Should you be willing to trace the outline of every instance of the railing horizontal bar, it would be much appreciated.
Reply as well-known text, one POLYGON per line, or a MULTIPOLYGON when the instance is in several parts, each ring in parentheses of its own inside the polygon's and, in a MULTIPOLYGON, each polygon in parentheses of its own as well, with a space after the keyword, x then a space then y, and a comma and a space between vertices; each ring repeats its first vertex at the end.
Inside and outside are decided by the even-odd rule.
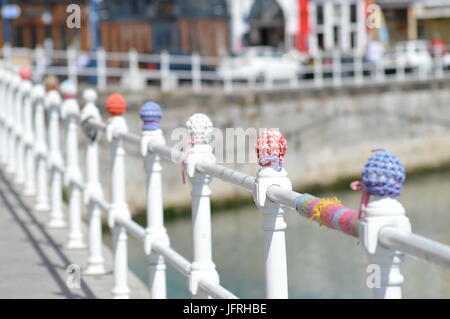
POLYGON ((164 256, 167 261, 180 272, 187 277, 189 277, 191 270, 191 263, 181 255, 174 250, 170 247, 162 244, 156 241, 152 243, 152 250, 164 256))
POLYGON ((183 153, 171 147, 166 145, 159 144, 157 145, 150 145, 149 148, 151 152, 155 152, 156 153, 162 157, 173 162, 173 163, 178 164, 183 160, 183 153))
POLYGON ((94 196, 91 196, 90 199, 91 201, 104 211, 107 212, 110 210, 111 205, 106 201, 102 199, 98 198, 94 196))
POLYGON ((119 216, 115 216, 114 218, 116 223, 122 226, 129 232, 137 239, 143 241, 145 238, 146 233, 144 228, 131 219, 127 218, 123 218, 119 216))
POLYGON ((102 122, 96 121, 93 119, 89 119, 85 124, 87 127, 99 130, 105 130, 106 128, 106 124, 102 122))
POLYGON ((379 234, 379 240, 382 245, 390 249, 395 249, 401 251, 442 267, 446 270, 450 272, 450 247, 446 245, 412 233, 405 233, 393 227, 387 226, 382 228, 379 234))
POLYGON ((213 297, 219 299, 238 299, 236 296, 221 286, 219 285, 214 284, 205 280, 200 279, 199 282, 199 287, 203 290, 208 293, 213 297))
POLYGON ((223 181, 228 182, 243 189, 248 191, 253 192, 254 189, 255 177, 251 176, 217 164, 211 163, 200 162, 196 164, 196 168, 201 172, 212 176, 218 178, 223 181))
POLYGON ((124 140, 131 143, 139 145, 141 140, 139 136, 135 134, 131 133, 120 133, 119 136, 120 137, 124 140))

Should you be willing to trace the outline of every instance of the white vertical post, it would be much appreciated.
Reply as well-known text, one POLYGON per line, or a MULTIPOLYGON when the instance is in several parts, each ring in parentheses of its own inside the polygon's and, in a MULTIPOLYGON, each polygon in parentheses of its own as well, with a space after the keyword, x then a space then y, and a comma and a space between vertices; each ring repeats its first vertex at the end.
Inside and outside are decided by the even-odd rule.
POLYGON ((318 51, 316 55, 314 57, 314 66, 313 64, 314 70, 314 83, 316 87, 318 87, 322 86, 323 82, 323 60, 322 56, 321 51, 318 51))
POLYGON ((24 132, 23 136, 24 150, 25 175, 24 192, 24 196, 34 196, 36 192, 35 167, 35 152, 34 154, 35 139, 33 125, 33 110, 34 102, 31 95, 32 87, 31 81, 28 79, 24 80, 22 85, 23 95, 23 105, 24 127, 23 125, 24 132))
POLYGON ((224 91, 227 93, 232 93, 233 89, 233 81, 231 73, 232 72, 226 69, 225 69, 223 73, 223 79, 224 91))
POLYGON ((70 249, 78 249, 85 248, 85 244, 83 240, 83 234, 81 228, 81 193, 79 186, 81 183, 81 173, 79 165, 78 144, 78 119, 80 112, 78 103, 76 99, 76 85, 69 80, 65 80, 61 85, 60 89, 64 99, 61 108, 62 117, 66 124, 66 160, 66 165, 64 177, 65 184, 68 189, 69 213, 69 231, 67 247, 70 249))
POLYGON ((212 162, 216 162, 211 147, 213 127, 209 118, 205 114, 197 113, 190 117, 186 123, 187 129, 193 145, 188 155, 186 162, 186 166, 187 174, 192 184, 192 213, 193 235, 193 260, 189 282, 189 288, 193 298, 209 298, 209 295, 198 288, 199 277, 214 283, 219 284, 219 277, 212 259, 211 236, 211 220, 210 201, 211 191, 209 187, 211 180, 210 176, 195 170, 195 166, 197 161, 212 162))
POLYGON ((102 236, 101 213, 96 203, 91 200, 92 196, 98 199, 103 199, 103 194, 99 179, 99 170, 98 163, 99 159, 98 152, 98 131, 87 126, 89 120, 101 121, 100 113, 95 104, 97 97, 95 90, 91 89, 86 89, 83 94, 85 105, 82 110, 81 115, 81 120, 86 138, 86 150, 85 154, 86 176, 86 183, 84 193, 84 202, 88 209, 88 253, 87 268, 84 274, 91 275, 99 275, 105 273, 104 260, 102 253, 102 236))
POLYGON ((99 48, 96 53, 97 65, 97 88, 100 90, 105 90, 107 85, 107 80, 106 59, 106 53, 104 49, 103 48, 99 48))
POLYGON ((333 82, 335 86, 339 86, 342 85, 342 79, 341 60, 341 56, 340 51, 336 49, 337 50, 334 50, 332 54, 332 58, 333 82))
POLYGON ((77 51, 74 47, 69 47, 67 50, 67 55, 66 59, 67 59, 68 79, 75 85, 77 85, 78 81, 77 70, 77 51))
POLYGON ((12 54, 12 50, 11 46, 9 42, 5 42, 3 46, 3 59, 8 63, 10 62, 12 54))
POLYGON ((48 187, 48 176, 46 164, 48 150, 46 141, 45 120, 44 100, 45 94, 45 88, 40 84, 36 84, 33 90, 32 94, 34 102, 35 114, 35 133, 36 143, 35 147, 36 165, 36 177, 37 189, 35 207, 34 207, 36 211, 47 211, 50 209, 48 187))
POLYGON ((17 86, 20 81, 17 74, 11 70, 10 71, 8 77, 6 102, 7 104, 7 130, 6 134, 8 155, 7 162, 7 173, 14 173, 16 165, 15 140, 15 131, 14 133, 15 125, 15 112, 16 100, 15 96, 16 94, 17 86))
POLYGON ((199 54, 194 52, 191 56, 192 80, 192 87, 195 92, 197 92, 201 90, 201 58, 199 54))
POLYGON ((382 83, 385 82, 386 78, 385 71, 385 65, 384 60, 385 59, 381 58, 379 59, 378 59, 375 66, 376 68, 376 79, 377 81, 382 83))
POLYGON ((168 52, 166 51, 162 51, 160 55, 160 67, 161 87, 162 91, 166 92, 170 90, 171 83, 170 82, 170 57, 168 52))
POLYGON ((40 45, 37 45, 35 49, 35 53, 36 67, 33 76, 34 81, 38 82, 42 81, 43 77, 46 72, 47 60, 46 54, 46 50, 40 45))
POLYGON ((266 130, 258 136, 257 142, 258 154, 258 162, 263 167, 259 169, 255 183, 255 188, 254 199, 263 216, 263 221, 262 226, 264 233, 265 276, 266 292, 266 297, 270 299, 281 299, 288 298, 287 263, 286 258, 285 235, 286 224, 283 217, 286 210, 284 206, 273 202, 267 198, 267 190, 273 185, 278 185, 288 190, 292 190, 292 186, 287 176, 285 169, 281 167, 280 160, 284 155, 282 149, 282 140, 284 139, 279 132, 272 130, 266 130), (272 141, 270 145, 278 145, 272 147, 271 152, 267 153, 269 139, 272 141))
POLYGON ((164 257, 157 253, 151 251, 151 243, 156 240, 169 246, 169 239, 164 224, 164 217, 162 195, 162 188, 161 173, 162 169, 159 156, 149 150, 154 145, 166 143, 160 128, 160 121, 162 114, 160 106, 152 102, 147 102, 141 107, 140 115, 143 122, 141 144, 141 152, 145 159, 144 165, 147 175, 147 206, 146 253, 149 254, 149 282, 150 298, 155 299, 164 299, 167 297, 166 292, 166 278, 164 257))
POLYGON ((51 228, 61 228, 66 227, 66 223, 64 220, 64 216, 62 208, 62 174, 64 167, 63 159, 60 148, 60 129, 59 124, 60 112, 60 108, 62 105, 62 100, 56 88, 52 88, 47 92, 44 102, 45 106, 48 111, 48 143, 49 147, 48 162, 48 167, 50 175, 50 194, 51 198, 50 215, 48 226, 51 228))
POLYGON ((130 90, 137 90, 141 88, 141 81, 139 73, 139 56, 138 52, 134 49, 130 49, 128 53, 129 67, 130 80, 128 84, 130 90))
POLYGON ((23 185, 25 180, 25 170, 24 143, 23 139, 24 129, 24 119, 23 112, 24 108, 23 89, 23 81, 19 75, 16 81, 13 110, 15 113, 13 124, 13 128, 15 137, 14 148, 14 154, 16 155, 15 174, 15 183, 19 185, 23 185))
POLYGON ((399 50, 395 55, 395 60, 396 78, 398 80, 404 80, 405 78, 405 67, 406 67, 404 58, 403 57, 401 52, 399 50))
POLYGON ((360 223, 360 237, 368 254, 369 264, 368 271, 373 272, 374 280, 370 282, 370 286, 373 290, 375 299, 398 299, 402 298, 401 287, 404 279, 400 272, 400 266, 403 260, 404 254, 399 251, 387 249, 381 246, 378 241, 380 230, 385 226, 394 226, 406 232, 411 232, 411 226, 408 219, 405 215, 405 211, 403 207, 397 200, 386 197, 383 198, 377 197, 374 201, 370 202, 365 209, 363 218, 360 223))
POLYGON ((363 83, 364 79, 364 63, 362 54, 361 54, 357 48, 353 51, 354 61, 354 74, 355 84, 359 85, 363 83))
POLYGON ((5 146, 8 144, 5 139, 6 123, 6 115, 7 117, 6 111, 7 107, 6 90, 6 77, 7 79, 6 71, 3 67, 3 60, 0 64, 0 100, 2 103, 0 106, 0 145, 3 145, 0 149, 0 165, 4 164, 6 160, 7 156, 6 150, 5 146))
POLYGON ((111 145, 111 155, 112 163, 111 172, 112 176, 111 183, 111 200, 112 202, 108 217, 109 221, 109 226, 113 228, 113 283, 112 296, 116 299, 125 299, 129 298, 129 292, 127 274, 128 270, 127 235, 125 228, 115 223, 115 218, 130 219, 131 217, 126 201, 125 178, 125 169, 124 162, 125 152, 123 144, 123 140, 120 136, 120 133, 126 133, 128 129, 125 119, 122 115, 126 109, 126 102, 120 95, 114 94, 107 99, 106 103, 106 107, 109 113, 113 116, 109 122, 106 131, 107 140, 111 145))
POLYGON ((444 76, 444 67, 442 51, 439 47, 436 51, 435 49, 435 53, 433 61, 434 63, 436 76, 439 78, 443 78, 444 76))

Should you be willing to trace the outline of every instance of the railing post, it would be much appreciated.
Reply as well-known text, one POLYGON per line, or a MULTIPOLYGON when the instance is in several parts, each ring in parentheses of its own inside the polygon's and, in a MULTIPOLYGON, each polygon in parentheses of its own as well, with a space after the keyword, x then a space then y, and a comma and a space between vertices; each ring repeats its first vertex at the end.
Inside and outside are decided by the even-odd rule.
POLYGON ((3 59, 8 63, 10 63, 11 58, 12 54, 12 48, 9 42, 5 42, 3 46, 3 59))
POLYGON ((21 76, 23 80, 22 85, 23 97, 22 95, 23 103, 23 115, 24 119, 23 126, 24 133, 23 134, 23 141, 25 170, 24 191, 24 196, 34 196, 36 192, 35 167, 35 156, 34 149, 35 139, 33 125, 33 111, 34 101, 31 94, 32 93, 31 74, 28 69, 21 69, 21 76))
POLYGON ((134 49, 130 49, 128 52, 130 82, 129 80, 128 86, 129 84, 129 89, 134 90, 138 90, 142 88, 142 84, 141 79, 139 73, 139 56, 138 52, 134 49))
POLYGON ((438 78, 443 78, 444 76, 444 69, 443 53, 441 49, 437 49, 436 51, 435 49, 435 53, 434 57, 433 62, 435 69, 435 73, 438 78))
POLYGON ((9 74, 7 78, 8 81, 7 86, 7 93, 6 97, 7 109, 7 114, 8 114, 6 123, 7 127, 6 134, 8 159, 7 157, 6 162, 6 172, 12 174, 15 172, 16 161, 15 144, 15 131, 14 133, 15 126, 15 122, 16 112, 15 108, 16 104, 16 96, 15 98, 18 83, 19 81, 18 76, 13 70, 9 70, 9 74))
POLYGON ((35 57, 36 65, 35 69, 33 73, 33 80, 37 82, 43 81, 43 77, 46 72, 47 62, 46 51, 41 45, 37 45, 35 49, 35 57))
POLYGON ((200 277, 212 283, 219 284, 219 277, 215 265, 212 260, 211 235, 211 214, 210 201, 211 191, 208 184, 211 182, 211 177, 195 169, 196 163, 200 161, 207 162, 216 162, 210 145, 212 141, 213 126, 209 118, 205 114, 197 113, 190 117, 186 123, 187 130, 189 135, 191 148, 186 160, 186 170, 192 184, 192 213, 193 235, 193 260, 189 282, 189 288, 193 298, 209 298, 208 294, 198 289, 198 284, 200 277))
POLYGON ((374 200, 368 204, 364 211, 364 215, 361 220, 359 233, 365 249, 368 254, 369 264, 367 271, 373 273, 367 281, 368 288, 373 289, 374 297, 378 299, 398 299, 402 297, 401 288, 403 281, 403 277, 400 272, 400 266, 403 260, 404 254, 399 251, 387 249, 380 245, 379 240, 379 234, 383 227, 388 226, 394 226, 406 232, 411 232, 411 226, 408 219, 405 215, 405 211, 402 205, 394 198, 400 194, 402 185, 405 178, 403 166, 394 155, 386 151, 382 151, 372 156, 366 164, 362 173, 362 179, 365 191, 370 195, 375 196, 374 200))
POLYGON ((381 83, 384 83, 386 79, 385 70, 385 62, 383 58, 381 58, 376 61, 375 69, 376 67, 376 80, 381 83))
POLYGON ((85 244, 83 240, 83 234, 81 228, 81 192, 80 188, 81 180, 81 173, 79 164, 78 143, 78 126, 80 111, 78 103, 76 99, 76 85, 69 80, 65 80, 61 85, 60 90, 63 96, 63 102, 61 106, 61 114, 62 118, 66 123, 66 166, 64 176, 64 180, 65 184, 68 189, 69 213, 69 231, 67 248, 72 249, 78 249, 85 248, 85 244))
POLYGON ((95 104, 97 97, 97 93, 92 89, 86 89, 83 94, 85 105, 82 110, 81 115, 81 121, 84 132, 86 136, 86 150, 85 154, 86 176, 86 181, 84 193, 84 203, 88 209, 88 253, 87 268, 84 273, 88 275, 99 275, 105 273, 104 260, 102 253, 102 236, 101 211, 91 199, 91 197, 95 197, 99 199, 103 199, 103 192, 99 181, 98 154, 98 131, 87 126, 89 120, 101 121, 100 113, 95 104))
POLYGON ((396 80, 404 80, 406 75, 405 72, 405 67, 406 67, 404 59, 401 52, 396 52, 395 55, 395 62, 396 76, 396 80))
POLYGON ((341 68, 341 55, 339 50, 335 50, 332 54, 332 63, 333 83, 336 87, 342 85, 342 73, 343 75, 341 68))
POLYGON ((103 48, 99 48, 96 53, 97 63, 97 88, 100 90, 105 90, 107 85, 107 80, 106 59, 106 53, 104 49, 103 48))
POLYGON ((32 96, 34 103, 35 114, 34 121, 36 142, 35 147, 36 173, 36 181, 37 185, 36 190, 36 200, 34 209, 37 211, 48 211, 50 208, 49 203, 48 184, 48 176, 46 164, 48 150, 46 141, 45 122, 45 112, 43 102, 45 95, 45 88, 40 84, 36 84, 33 89, 32 96))
POLYGON ((108 97, 105 105, 108 112, 112 117, 108 123, 106 131, 106 136, 109 143, 111 143, 111 156, 112 164, 111 171, 112 175, 111 184, 111 206, 108 217, 109 222, 109 226, 113 228, 113 287, 112 292, 113 298, 120 299, 124 299, 129 298, 129 291, 127 279, 128 266, 127 239, 127 234, 125 228, 115 223, 115 218, 118 217, 127 219, 131 218, 126 199, 124 158, 125 154, 121 133, 126 133, 128 129, 125 119, 122 115, 126 110, 126 103, 122 96, 118 94, 114 94, 108 97))
POLYGON ((59 123, 60 113, 60 109, 62 105, 62 100, 58 91, 58 84, 56 78, 52 77, 47 79, 46 87, 47 93, 44 100, 45 106, 48 112, 48 139, 49 151, 47 164, 50 176, 50 202, 51 202, 48 227, 53 228, 62 228, 66 227, 62 206, 62 193, 63 189, 62 184, 64 165, 62 154, 60 148, 60 127, 59 123))
POLYGON ((192 86, 194 91, 197 92, 201 90, 201 58, 199 54, 194 52, 191 56, 191 65, 192 71, 191 69, 192 75, 192 86))
POLYGON ((283 136, 276 129, 270 129, 261 133, 258 137, 256 147, 259 165, 262 166, 258 171, 255 186, 254 200, 263 216, 263 221, 262 226, 264 233, 265 276, 266 290, 266 297, 270 299, 281 299, 288 298, 287 263, 286 259, 285 230, 287 226, 284 220, 285 207, 279 204, 273 202, 267 198, 267 190, 273 185, 278 185, 288 190, 292 190, 292 186, 285 170, 282 166, 283 158, 286 152, 286 142, 283 136))
POLYGON ((66 57, 67 61, 68 77, 69 80, 76 85, 78 84, 77 67, 77 51, 74 47, 69 47, 66 52, 67 56, 66 57))
POLYGON ((354 62, 354 74, 355 84, 359 85, 363 83, 364 79, 364 62, 362 54, 360 53, 358 49, 353 50, 354 62))
POLYGON ((8 77, 6 69, 4 67, 4 63, 5 62, 1 61, 0 66, 0 100, 4 102, 0 106, 0 145, 3 145, 0 149, 0 165, 3 165, 6 161, 7 155, 5 146, 7 145, 6 136, 5 132, 6 130, 7 105, 6 90, 6 82, 8 77))
POLYGON ((151 251, 151 243, 156 240, 169 246, 169 238, 166 230, 164 226, 164 217, 162 195, 162 188, 161 173, 162 169, 159 156, 149 150, 153 145, 166 143, 160 128, 160 120, 162 116, 162 111, 158 104, 151 102, 147 102, 142 107, 140 111, 140 116, 143 122, 141 144, 141 152, 145 159, 145 168, 147 175, 147 224, 146 253, 149 254, 149 282, 150 298, 155 299, 166 299, 166 268, 163 256, 151 251))
POLYGON ((316 87, 319 87, 323 85, 323 60, 322 55, 320 51, 318 51, 316 55, 314 57, 314 83, 316 87))
POLYGON ((17 76, 15 83, 15 92, 14 97, 13 112, 15 113, 13 121, 14 140, 14 149, 13 154, 15 154, 15 159, 16 163, 11 166, 15 168, 15 183, 19 185, 23 185, 25 180, 25 168, 24 145, 23 137, 24 133, 24 119, 23 112, 24 108, 23 89, 23 81, 20 76, 17 76))
POLYGON ((162 91, 166 92, 170 90, 171 83, 170 82, 170 57, 168 52, 166 51, 162 51, 160 55, 160 69, 161 83, 161 87, 162 91))

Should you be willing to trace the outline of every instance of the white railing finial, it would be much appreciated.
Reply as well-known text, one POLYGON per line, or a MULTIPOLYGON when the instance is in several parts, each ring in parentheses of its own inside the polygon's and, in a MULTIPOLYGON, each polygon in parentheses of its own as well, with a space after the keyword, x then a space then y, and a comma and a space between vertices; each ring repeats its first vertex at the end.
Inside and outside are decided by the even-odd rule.
POLYGON ((209 118, 205 115, 200 113, 196 113, 189 118, 186 124, 190 140, 190 147, 186 162, 187 173, 192 184, 192 214, 193 236, 193 260, 189 282, 189 288, 194 298, 209 298, 208 294, 199 289, 199 281, 203 279, 215 284, 219 284, 219 277, 212 259, 211 234, 211 212, 210 201, 211 191, 209 187, 211 180, 211 176, 200 172, 196 168, 196 163, 201 162, 213 163, 215 160, 210 144, 212 141, 213 125, 209 118))
POLYGON ((102 251, 102 236, 101 213, 100 209, 92 199, 95 198, 99 200, 103 200, 103 193, 99 179, 99 169, 98 142, 99 134, 98 130, 90 128, 88 125, 90 119, 101 123, 100 113, 95 103, 97 99, 97 93, 92 89, 86 89, 83 93, 85 104, 82 110, 80 119, 86 137, 85 167, 86 165, 86 182, 83 194, 83 201, 88 209, 88 261, 87 259, 88 266, 84 274, 93 275, 100 275, 105 273, 104 262, 102 251))
POLYGON ((60 91, 63 96, 63 101, 61 107, 61 115, 66 124, 66 165, 64 177, 65 184, 68 188, 69 208, 69 231, 67 247, 71 249, 80 249, 86 247, 83 239, 83 235, 81 227, 81 186, 82 177, 79 162, 78 131, 78 124, 80 111, 76 96, 77 89, 75 84, 69 80, 66 80, 61 83, 60 91))
POLYGON ((127 247, 127 233, 125 228, 116 222, 116 218, 128 220, 132 218, 131 217, 126 200, 125 162, 124 164, 125 151, 121 134, 129 132, 125 119, 122 115, 127 110, 126 102, 120 94, 112 94, 106 101, 105 105, 108 112, 112 117, 108 122, 106 129, 106 136, 108 141, 111 145, 112 166, 111 171, 112 176, 111 181, 111 207, 108 216, 108 220, 109 226, 113 228, 113 245, 114 263, 113 267, 114 275, 114 286, 112 290, 113 298, 123 299, 128 298, 130 291, 128 287, 127 272, 128 274, 127 247))
POLYGON ((260 168, 255 182, 254 199, 263 216, 264 245, 265 259, 266 298, 288 298, 287 265, 286 257, 285 236, 284 230, 287 226, 284 220, 284 215, 286 208, 278 203, 273 202, 267 198, 267 192, 271 186, 276 185, 292 191, 292 185, 285 170, 282 166, 284 156, 286 152, 286 141, 279 131, 272 128, 261 133, 257 139, 256 149, 260 168))
POLYGON ((402 165, 394 155, 384 150, 378 150, 367 162, 362 173, 363 191, 375 197, 373 201, 367 204, 363 212, 363 217, 360 223, 360 228, 359 232, 361 240, 367 252, 371 268, 370 271, 374 271, 374 281, 370 283, 370 288, 372 288, 374 293, 374 297, 378 299, 397 299, 402 297, 401 290, 401 285, 403 282, 403 277, 400 272, 400 264, 402 263, 404 254, 398 251, 387 249, 379 244, 379 236, 382 229, 387 226, 392 226, 407 233, 411 232, 411 226, 409 220, 405 215, 405 211, 402 205, 395 199, 400 193, 405 177, 405 171, 402 165))
POLYGON ((162 196, 162 180, 161 175, 162 169, 159 155, 150 151, 154 145, 164 145, 165 141, 160 126, 160 122, 162 115, 161 107, 157 104, 153 102, 147 102, 141 107, 140 114, 142 122, 141 153, 145 157, 144 164, 147 175, 147 223, 145 243, 145 248, 146 252, 149 256, 149 282, 150 298, 155 299, 164 299, 167 297, 166 288, 165 257, 151 250, 152 242, 157 241, 169 248, 170 242, 164 224, 163 199, 162 196))

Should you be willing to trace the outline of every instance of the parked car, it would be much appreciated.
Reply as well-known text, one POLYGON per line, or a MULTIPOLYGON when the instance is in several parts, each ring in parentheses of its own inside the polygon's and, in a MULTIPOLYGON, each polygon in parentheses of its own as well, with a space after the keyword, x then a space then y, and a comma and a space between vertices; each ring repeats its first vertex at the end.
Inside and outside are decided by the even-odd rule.
POLYGON ((244 51, 242 55, 224 58, 219 64, 217 69, 219 76, 223 78, 227 77, 238 80, 254 79, 259 80, 267 78, 275 80, 286 80, 299 75, 301 68, 301 63, 297 58, 290 54, 283 53, 275 50, 275 48, 267 46, 256 46, 254 47, 247 47, 244 51))
POLYGON ((416 71, 419 69, 423 69, 429 72, 432 70, 433 64, 432 58, 429 51, 429 42, 426 40, 415 40, 411 41, 404 41, 396 43, 383 57, 386 68, 389 71, 393 71, 399 66, 404 66, 406 71, 416 71))

